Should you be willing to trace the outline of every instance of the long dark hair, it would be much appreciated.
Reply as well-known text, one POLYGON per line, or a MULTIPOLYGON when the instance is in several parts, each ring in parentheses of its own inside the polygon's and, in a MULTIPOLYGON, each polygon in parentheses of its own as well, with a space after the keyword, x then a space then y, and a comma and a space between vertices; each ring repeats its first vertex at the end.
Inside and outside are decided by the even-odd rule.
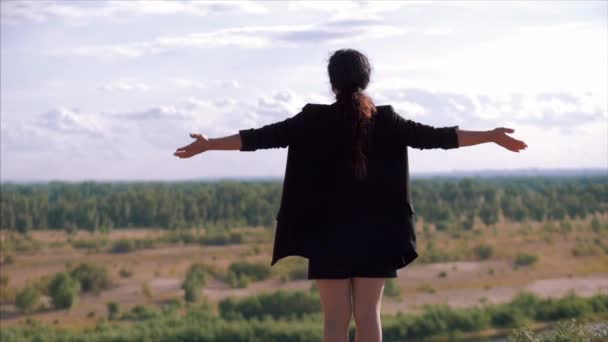
POLYGON ((328 62, 328 73, 332 87, 337 90, 336 99, 337 108, 349 121, 351 129, 351 158, 356 179, 361 179, 367 177, 367 161, 368 141, 371 134, 372 117, 376 112, 376 108, 371 98, 363 92, 366 88, 370 80, 371 66, 366 56, 354 49, 342 49, 334 52, 328 62))

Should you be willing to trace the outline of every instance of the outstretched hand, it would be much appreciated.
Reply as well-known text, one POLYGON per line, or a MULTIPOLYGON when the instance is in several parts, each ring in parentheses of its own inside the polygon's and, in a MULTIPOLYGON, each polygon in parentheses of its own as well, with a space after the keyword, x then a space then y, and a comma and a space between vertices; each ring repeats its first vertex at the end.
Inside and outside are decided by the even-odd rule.
POLYGON ((525 142, 515 139, 505 133, 514 133, 514 129, 509 128, 499 127, 492 130, 493 136, 493 141, 497 144, 509 150, 514 152, 518 152, 523 149, 527 148, 527 144, 525 142))
POLYGON ((188 158, 206 151, 210 149, 209 143, 209 139, 205 136, 200 134, 190 133, 190 137, 197 140, 188 145, 178 148, 174 153, 174 155, 180 158, 188 158))

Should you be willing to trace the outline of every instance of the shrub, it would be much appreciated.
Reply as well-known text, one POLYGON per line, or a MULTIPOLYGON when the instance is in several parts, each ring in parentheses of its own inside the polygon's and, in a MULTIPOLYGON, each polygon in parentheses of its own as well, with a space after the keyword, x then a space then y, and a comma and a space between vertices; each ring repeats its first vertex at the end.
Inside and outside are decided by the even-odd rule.
POLYGON ((142 284, 141 289, 142 293, 145 297, 150 298, 153 296, 151 289, 148 283, 146 282, 142 284))
POLYGON ((491 309, 490 312, 490 318, 492 326, 502 328, 509 328, 518 327, 524 325, 527 321, 525 316, 519 309, 509 306, 498 306, 491 309))
POLYGON ((293 267, 289 269, 288 274, 289 279, 294 280, 307 280, 308 278, 308 267, 307 263, 298 263, 293 266, 293 267))
POLYGON ((263 280, 269 278, 271 274, 271 268, 267 264, 263 263, 252 263, 243 261, 241 262, 236 262, 232 263, 229 267, 229 273, 233 273, 237 276, 246 276, 252 280, 255 281, 263 280))
POLYGON ((3 263, 8 265, 9 264, 13 264, 15 260, 13 255, 12 254, 8 254, 4 256, 4 258, 3 263))
POLYGON ((384 294, 389 297, 395 297, 397 298, 401 296, 401 289, 396 278, 388 278, 385 282, 384 294))
POLYGON ((107 303, 108 315, 108 319, 111 320, 117 319, 120 311, 120 304, 116 302, 112 301, 108 302, 107 303))
POLYGON ((9 278, 8 276, 4 274, 0 274, 0 287, 7 287, 9 282, 9 278))
POLYGON ((185 297, 184 299, 188 302, 195 302, 200 298, 201 291, 204 286, 206 282, 207 276, 207 265, 196 263, 191 265, 182 284, 182 288, 185 292, 185 297))
POLYGON ((220 233, 215 233, 203 236, 200 240, 200 243, 204 245, 219 245, 238 244, 243 242, 243 234, 238 232, 218 232, 220 233))
POLYGON ((135 305, 131 310, 124 313, 121 317, 121 319, 134 320, 140 321, 149 319, 153 318, 157 315, 157 311, 151 308, 141 305, 135 305))
POLYGON ((237 319, 240 317, 247 319, 257 318, 261 319, 268 315, 275 319, 303 318, 303 315, 321 312, 321 306, 320 299, 317 292, 291 291, 278 290, 272 293, 265 293, 241 299, 226 298, 218 303, 220 314, 224 319, 237 319))
POLYGON ((601 231, 601 226, 599 221, 596 216, 594 216, 591 222, 591 229, 596 233, 601 231))
POLYGON ((477 245, 474 249, 474 252, 476 256, 479 260, 486 260, 490 258, 493 254, 493 247, 489 245, 483 244, 479 244, 481 245, 477 245))
POLYGON ((530 341, 539 342, 600 342, 608 340, 608 326, 604 325, 597 329, 590 329, 585 326, 585 323, 576 319, 570 319, 568 320, 563 320, 558 322, 556 327, 553 331, 547 332, 534 332, 527 326, 512 330, 507 338, 507 342, 528 342, 530 341))
POLYGON ((58 272, 51 280, 49 284, 48 292, 50 296, 54 307, 58 309, 66 309, 72 307, 76 302, 78 294, 80 290, 80 284, 78 280, 74 279, 66 272, 58 272))
POLYGON ((80 249, 99 251, 107 245, 109 241, 105 238, 78 239, 68 238, 68 241, 73 248, 80 249))
POLYGON ((21 310, 25 312, 31 312, 34 308, 39 302, 40 298, 40 294, 39 290, 35 287, 31 286, 27 286, 17 293, 15 300, 15 305, 21 310))
POLYGON ((132 252, 135 248, 133 241, 128 239, 121 239, 114 242, 110 250, 111 253, 127 253, 132 252))
POLYGON ((128 278, 132 276, 133 275, 133 271, 129 269, 123 268, 121 268, 119 272, 120 277, 124 278, 128 278))
POLYGON ((15 304, 17 292, 18 291, 14 288, 4 287, 0 287, 0 304, 15 304))
POLYGON ((571 252, 573 256, 578 257, 593 256, 599 254, 598 248, 594 246, 589 243, 581 242, 577 242, 575 246, 571 249, 571 252))
POLYGON ((127 239, 123 238, 118 240, 113 243, 110 249, 110 253, 128 253, 137 250, 141 249, 152 248, 156 246, 156 241, 152 239, 127 239))
POLYGON ((544 321, 553 321, 561 319, 582 317, 594 311, 593 308, 589 301, 575 295, 575 294, 572 290, 568 295, 558 299, 549 299, 546 303, 546 305, 541 305, 537 311, 536 319, 544 321))
POLYGON ((515 265, 518 266, 526 266, 531 265, 537 262, 539 258, 535 255, 524 253, 520 253, 516 255, 515 261, 515 265))
POLYGON ((80 263, 77 267, 70 271, 70 276, 80 282, 80 288, 82 292, 89 292, 98 293, 102 290, 110 287, 110 281, 108 273, 105 267, 88 263, 80 263))
POLYGON ((435 293, 436 291, 430 284, 426 283, 423 284, 417 287, 417 290, 429 293, 435 293))

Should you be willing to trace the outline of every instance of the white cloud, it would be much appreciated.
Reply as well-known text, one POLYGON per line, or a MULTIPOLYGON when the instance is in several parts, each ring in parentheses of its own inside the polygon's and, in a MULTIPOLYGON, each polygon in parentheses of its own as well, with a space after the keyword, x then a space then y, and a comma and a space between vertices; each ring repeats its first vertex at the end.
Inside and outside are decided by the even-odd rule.
POLYGON ((155 55, 187 48, 215 48, 229 46, 235 46, 245 48, 257 48, 282 46, 287 47, 300 47, 304 44, 328 44, 374 38, 381 38, 406 34, 406 29, 373 21, 349 22, 335 21, 309 25, 283 25, 235 27, 206 32, 201 32, 178 36, 160 37, 153 40, 111 45, 96 45, 68 48, 58 48, 47 52, 52 56, 75 56, 105 58, 128 57, 139 57, 149 55, 155 55))
POLYGON ((44 113, 39 117, 38 126, 61 133, 76 134, 82 134, 91 137, 103 136, 103 128, 100 121, 96 118, 94 114, 83 113, 76 109, 71 109, 61 106, 57 108, 44 113))
POLYGON ((123 91, 130 92, 134 91, 143 92, 149 91, 150 87, 143 83, 139 82, 129 79, 123 79, 119 79, 115 81, 107 83, 101 86, 100 89, 106 91, 123 91))
POLYGON ((189 80, 191 79, 178 78, 171 81, 178 86, 182 88, 191 89, 196 89, 200 90, 218 87, 219 88, 234 88, 232 89, 240 88, 240 83, 236 80, 219 80, 201 81, 189 80))
POLYGON ((431 3, 431 1, 418 1, 412 0, 410 1, 293 1, 288 3, 288 9, 296 11, 309 10, 327 12, 339 14, 340 13, 350 15, 350 14, 361 13, 367 16, 371 14, 377 14, 397 10, 406 6, 413 6, 431 3))
POLYGON ((607 104, 601 101, 601 94, 568 92, 558 93, 554 92, 524 93, 501 92, 493 93, 471 93, 433 90, 418 88, 393 89, 380 89, 372 95, 377 104, 391 104, 403 117, 412 117, 415 121, 419 118, 425 123, 444 126, 458 124, 472 128, 488 127, 509 122, 516 124, 523 124, 546 128, 570 129, 574 130, 587 123, 600 123, 608 121, 608 113, 607 104))
POLYGON ((21 0, 17 1, 1 1, 1 22, 13 24, 23 21, 29 21, 44 22, 55 18, 68 21, 77 20, 80 24, 94 18, 103 18, 110 19, 125 18, 136 15, 186 15, 203 16, 213 13, 230 12, 263 13, 267 11, 261 3, 249 1, 186 1, 152 0, 106 1, 93 4, 87 1, 83 2, 61 2, 49 0, 21 0))

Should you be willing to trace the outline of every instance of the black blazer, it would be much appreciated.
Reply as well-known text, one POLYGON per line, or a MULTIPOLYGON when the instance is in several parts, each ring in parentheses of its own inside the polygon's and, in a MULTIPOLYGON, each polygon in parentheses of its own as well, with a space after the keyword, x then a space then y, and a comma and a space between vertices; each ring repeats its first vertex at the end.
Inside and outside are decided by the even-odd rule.
POLYGON ((301 112, 290 118, 258 128, 243 129, 239 131, 242 143, 241 151, 288 147, 287 160, 280 206, 278 213, 271 266, 286 256, 319 257, 337 255, 351 258, 367 259, 378 256, 391 257, 396 268, 404 267, 418 257, 415 232, 414 207, 410 196, 407 146, 422 149, 440 148, 449 149, 458 147, 457 126, 443 127, 434 127, 406 119, 396 113, 390 105, 377 106, 377 114, 373 116, 374 124, 368 156, 367 177, 363 180, 356 180, 348 153, 350 143, 348 122, 336 110, 336 104, 306 104, 301 112))

